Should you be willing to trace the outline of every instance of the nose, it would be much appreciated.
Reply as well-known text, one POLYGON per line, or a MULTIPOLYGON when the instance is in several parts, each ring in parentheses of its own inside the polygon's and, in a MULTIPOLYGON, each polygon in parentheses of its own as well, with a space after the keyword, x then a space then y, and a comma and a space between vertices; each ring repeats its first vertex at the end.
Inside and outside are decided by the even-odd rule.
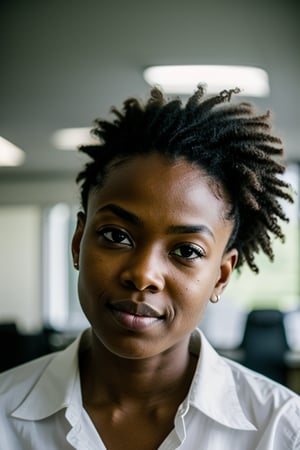
POLYGON ((146 290, 153 293, 159 292, 163 290, 165 285, 165 280, 164 271, 165 263, 162 257, 157 250, 152 249, 131 253, 131 260, 126 262, 126 267, 122 270, 120 278, 123 285, 129 288, 140 291, 144 291, 146 290))

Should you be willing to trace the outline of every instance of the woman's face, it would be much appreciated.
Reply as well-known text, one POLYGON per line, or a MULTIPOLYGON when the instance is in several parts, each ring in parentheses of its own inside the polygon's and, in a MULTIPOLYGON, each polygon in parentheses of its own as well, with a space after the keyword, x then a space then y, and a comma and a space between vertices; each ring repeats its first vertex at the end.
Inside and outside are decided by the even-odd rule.
POLYGON ((204 172, 184 160, 170 161, 155 153, 148 156, 136 157, 113 167, 107 176, 103 186, 92 191, 89 196, 87 215, 79 214, 78 223, 73 240, 72 248, 74 261, 79 262, 79 296, 82 308, 89 321, 100 344, 116 355, 127 358, 145 358, 157 355, 188 343, 189 335, 199 322, 210 297, 221 293, 228 281, 237 258, 237 251, 223 252, 234 225, 225 218, 228 207, 223 199, 217 197, 215 187, 204 172))

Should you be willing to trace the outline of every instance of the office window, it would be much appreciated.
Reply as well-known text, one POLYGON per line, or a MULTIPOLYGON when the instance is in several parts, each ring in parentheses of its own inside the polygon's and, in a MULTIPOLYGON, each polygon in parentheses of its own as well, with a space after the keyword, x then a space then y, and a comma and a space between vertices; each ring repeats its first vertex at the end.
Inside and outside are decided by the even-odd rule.
POLYGON ((83 329, 87 324, 86 320, 80 308, 77 293, 77 279, 78 273, 73 266, 71 252, 71 242, 76 223, 76 216, 78 208, 64 203, 60 203, 46 209, 44 213, 44 238, 43 242, 44 264, 44 321, 51 326, 59 330, 68 330, 70 331, 83 329))

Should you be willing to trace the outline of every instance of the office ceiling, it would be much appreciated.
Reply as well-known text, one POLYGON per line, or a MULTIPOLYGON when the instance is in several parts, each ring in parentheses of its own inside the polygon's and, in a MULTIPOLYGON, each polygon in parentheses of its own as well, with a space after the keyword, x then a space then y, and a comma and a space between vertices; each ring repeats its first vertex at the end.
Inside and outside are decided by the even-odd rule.
POLYGON ((241 64, 259 66, 267 70, 270 76, 271 94, 268 98, 256 101, 260 110, 272 109, 277 129, 285 139, 288 159, 300 159, 300 62, 299 58, 300 28, 300 7, 295 0, 210 1, 196 0, 165 0, 146 2, 142 0, 115 1, 89 0, 12 0, 1 3, 0 45, 1 49, 0 86, 0 134, 26 151, 26 163, 18 168, 0 168, 0 177, 64 176, 75 174, 85 160, 76 153, 56 150, 51 142, 51 135, 57 128, 90 126, 96 117, 107 117, 111 105, 119 106, 126 97, 134 95, 144 98, 150 90, 142 76, 143 68, 151 64, 241 64))

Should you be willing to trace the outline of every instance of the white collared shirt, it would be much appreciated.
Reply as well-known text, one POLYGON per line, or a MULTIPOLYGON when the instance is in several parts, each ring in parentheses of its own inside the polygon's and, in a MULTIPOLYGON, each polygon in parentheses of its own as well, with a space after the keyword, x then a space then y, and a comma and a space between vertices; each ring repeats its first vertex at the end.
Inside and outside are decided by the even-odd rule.
MULTIPOLYGON (((198 364, 188 396, 179 407, 174 422, 174 429, 160 446, 159 450, 300 450, 300 397, 289 390, 264 377, 218 355, 198 329, 191 336, 190 351, 195 354, 200 355, 198 364)), ((63 351, 43 357, 0 375, 0 450, 62 450, 66 449, 89 450, 105 450, 104 445, 82 404, 78 363, 78 355, 81 336, 63 351)))

